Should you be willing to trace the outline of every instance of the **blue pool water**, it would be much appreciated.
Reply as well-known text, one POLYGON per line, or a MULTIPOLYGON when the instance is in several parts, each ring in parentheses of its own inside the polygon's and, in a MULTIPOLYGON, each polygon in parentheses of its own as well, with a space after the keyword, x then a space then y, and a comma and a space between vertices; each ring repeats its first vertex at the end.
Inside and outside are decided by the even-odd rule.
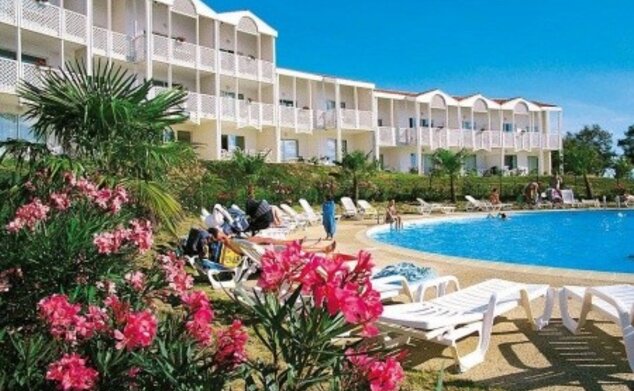
POLYGON ((421 222, 408 225, 401 231, 391 231, 387 229, 378 229, 370 235, 378 241, 420 251, 500 262, 610 272, 634 273, 634 212, 622 211, 564 211, 527 213, 510 212, 507 220, 479 217, 421 222))

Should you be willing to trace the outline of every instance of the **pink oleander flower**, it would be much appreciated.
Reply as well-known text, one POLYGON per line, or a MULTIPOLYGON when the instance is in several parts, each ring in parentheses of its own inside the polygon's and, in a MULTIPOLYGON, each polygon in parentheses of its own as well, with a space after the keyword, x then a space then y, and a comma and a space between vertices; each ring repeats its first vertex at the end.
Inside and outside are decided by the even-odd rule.
POLYGON ((371 391, 395 391, 399 390, 401 384, 404 379, 404 372, 400 364, 397 359, 393 357, 389 357, 383 361, 373 357, 364 354, 360 354, 348 348, 346 355, 354 370, 358 372, 360 376, 366 380, 371 391))
POLYGON ((153 243, 152 225, 150 221, 142 219, 134 219, 130 221, 131 228, 129 236, 129 240, 133 242, 138 248, 141 253, 142 253, 150 249, 153 243))
POLYGON ((23 186, 27 191, 32 192, 36 190, 36 188, 32 182, 32 181, 29 180, 23 184, 23 186))
POLYGON ((84 178, 75 181, 75 188, 82 194, 90 200, 94 200, 97 196, 97 186, 92 182, 84 178))
POLYGON ((139 292, 143 290, 145 285, 145 274, 140 271, 128 272, 124 277, 125 281, 136 291, 139 292))
POLYGON ((216 346, 216 351, 214 355, 214 361, 219 368, 232 369, 246 361, 246 356, 245 347, 249 336, 239 320, 234 320, 232 324, 227 328, 215 332, 216 346))
POLYGON ((38 198, 34 198, 30 203, 20 206, 16 212, 15 217, 6 227, 7 231, 14 233, 25 227, 29 228, 32 232, 34 230, 38 222, 42 221, 47 219, 47 215, 50 209, 47 205, 43 204, 38 198))
POLYGON ((113 281, 107 280, 96 281, 95 285, 98 289, 104 292, 108 295, 115 295, 117 291, 116 290, 116 285, 113 281))
POLYGON ((193 338, 198 341, 201 345, 206 346, 210 344, 211 340, 211 322, 213 321, 214 315, 210 304, 206 294, 201 291, 195 291, 190 293, 184 293, 181 297, 182 302, 186 307, 189 313, 189 321, 186 322, 186 328, 193 338))
POLYGON ((114 321, 115 319, 116 324, 123 324, 126 322, 130 307, 130 303, 120 300, 115 294, 110 294, 104 301, 104 305, 112 310, 114 321))
POLYGON ((50 364, 46 373, 46 379, 57 382, 58 388, 62 390, 89 390, 95 387, 99 374, 95 369, 91 368, 86 365, 86 360, 77 354, 73 353, 71 354, 66 354, 60 359, 50 364))
POLYGON ((123 331, 115 330, 114 334, 114 338, 118 341, 115 346, 118 350, 125 348, 129 350, 139 347, 147 347, 151 345, 157 332, 157 320, 153 314, 148 310, 144 310, 136 313, 128 313, 125 325, 123 331))
POLYGON ((94 199, 95 204, 96 204, 103 209, 108 209, 109 207, 109 202, 112 196, 112 193, 110 189, 106 188, 102 188, 96 192, 94 199))
POLYGON ((185 261, 177 257, 175 253, 171 252, 166 255, 159 255, 158 259, 162 270, 169 288, 177 295, 183 295, 185 292, 193 287, 193 277, 186 272, 185 267, 185 261))
POLYGON ((72 172, 65 172, 63 175, 64 180, 69 186, 74 187, 76 186, 77 182, 75 174, 72 172))
POLYGON ((108 210, 112 213, 116 213, 120 211, 121 207, 129 201, 129 198, 126 190, 122 186, 118 186, 113 189, 111 200, 110 198, 108 210))
POLYGON ((65 193, 51 193, 50 198, 50 202, 52 207, 60 211, 63 211, 69 208, 71 204, 70 197, 65 193))
POLYGON ((38 304, 39 313, 41 317, 49 326, 51 334, 56 338, 63 338, 69 341, 74 341, 77 339, 76 330, 76 325, 81 308, 80 304, 71 304, 68 300, 68 296, 61 294, 54 294, 41 300, 38 304))

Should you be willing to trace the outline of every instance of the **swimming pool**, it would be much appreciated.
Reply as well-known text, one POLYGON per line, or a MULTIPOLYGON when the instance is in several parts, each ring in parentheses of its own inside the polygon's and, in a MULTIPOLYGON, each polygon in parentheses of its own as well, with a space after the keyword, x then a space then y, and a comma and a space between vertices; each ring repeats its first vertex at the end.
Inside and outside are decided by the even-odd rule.
POLYGON ((609 272, 634 273, 634 211, 558 211, 556 212, 534 212, 530 213, 510 212, 507 220, 483 216, 459 218, 447 218, 415 222, 406 225, 402 231, 392 231, 385 226, 368 232, 371 237, 381 242, 406 248, 433 253, 499 262, 609 272))

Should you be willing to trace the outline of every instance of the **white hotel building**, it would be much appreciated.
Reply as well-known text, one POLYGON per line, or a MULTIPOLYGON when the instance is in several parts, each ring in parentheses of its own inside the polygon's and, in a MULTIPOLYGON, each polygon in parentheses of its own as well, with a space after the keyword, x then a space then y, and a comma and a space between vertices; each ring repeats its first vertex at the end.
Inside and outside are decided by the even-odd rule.
POLYGON ((156 80, 156 90, 178 85, 189 92, 186 107, 190 115, 188 122, 177 128, 178 139, 196 143, 201 159, 227 159, 237 147, 247 151, 268 151, 271 162, 306 160, 334 161, 352 149, 370 152, 390 170, 424 172, 430 170, 432 153, 439 148, 468 150, 472 155, 467 159, 466 168, 483 172, 493 167, 522 171, 550 172, 552 151, 561 150, 561 107, 520 98, 492 99, 479 94, 463 97, 452 96, 439 90, 416 93, 383 90, 370 83, 279 68, 276 64, 276 31, 249 11, 216 13, 200 0, 0 0, 0 139, 28 137, 29 126, 19 118, 23 109, 14 91, 22 79, 37 83, 37 75, 46 69, 64 67, 65 61, 81 59, 89 66, 97 61, 112 61, 142 77, 156 80))

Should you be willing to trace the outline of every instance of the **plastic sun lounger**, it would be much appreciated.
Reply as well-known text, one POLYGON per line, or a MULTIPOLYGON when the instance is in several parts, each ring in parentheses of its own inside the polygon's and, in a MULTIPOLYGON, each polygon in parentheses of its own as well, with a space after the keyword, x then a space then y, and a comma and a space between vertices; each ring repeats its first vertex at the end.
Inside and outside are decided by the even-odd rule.
POLYGON ((344 212, 342 216, 345 218, 351 218, 359 216, 359 212, 354 204, 354 203, 351 198, 347 197, 342 197, 341 200, 340 200, 344 210, 344 212))
POLYGON ((304 212, 303 214, 306 219, 307 220, 309 225, 317 224, 321 223, 322 220, 321 215, 317 214, 313 209, 311 205, 309 204, 307 200, 303 199, 299 199, 299 203, 301 206, 304 212))
POLYGON ((456 207, 452 205, 447 205, 439 203, 429 203, 421 198, 416 199, 419 204, 419 213, 425 215, 430 214, 436 211, 440 211, 441 213, 448 214, 455 212, 456 207))
POLYGON ((374 218, 378 218, 379 213, 377 209, 372 206, 368 201, 359 199, 357 203, 358 209, 363 217, 374 218))
POLYGON ((499 316, 521 306, 525 309, 527 317, 535 330, 539 330, 548 324, 552 313, 555 295, 555 291, 547 285, 526 284, 497 279, 488 280, 461 290, 455 277, 446 276, 423 283, 415 294, 419 302, 386 306, 380 318, 380 327, 387 331, 391 331, 406 337, 420 339, 444 345, 450 347, 459 370, 463 372, 484 361, 490 342, 494 319, 499 316), (457 349, 456 342, 474 333, 479 333, 478 343, 475 350, 461 357, 457 349), (534 318, 530 302, 541 297, 547 298, 544 313, 538 318, 534 318), (440 296, 428 301, 422 301, 427 290, 434 287, 440 296), (446 293, 453 283, 458 291, 446 293))
POLYGON ((499 205, 493 205, 486 201, 480 201, 469 195, 466 195, 465 198, 468 201, 466 205, 466 211, 486 211, 488 212, 493 211, 500 210, 499 205))
POLYGON ((566 190, 561 190, 562 200, 562 205, 574 208, 579 207, 580 205, 579 201, 575 199, 573 191, 570 189, 564 189, 566 190))
POLYGON ((562 322, 567 329, 574 334, 578 334, 582 330, 590 311, 595 311, 620 326, 630 369, 634 372, 634 285, 613 285, 611 286, 584 287, 574 286, 564 286, 559 294, 562 322), (582 305, 579 317, 576 321, 571 315, 568 306, 568 300, 579 301, 582 305))
POLYGON ((280 207, 284 213, 290 217, 296 224, 297 226, 301 228, 305 228, 308 224, 308 222, 306 218, 298 213, 291 207, 287 204, 282 203, 284 204, 280 204, 280 207))

